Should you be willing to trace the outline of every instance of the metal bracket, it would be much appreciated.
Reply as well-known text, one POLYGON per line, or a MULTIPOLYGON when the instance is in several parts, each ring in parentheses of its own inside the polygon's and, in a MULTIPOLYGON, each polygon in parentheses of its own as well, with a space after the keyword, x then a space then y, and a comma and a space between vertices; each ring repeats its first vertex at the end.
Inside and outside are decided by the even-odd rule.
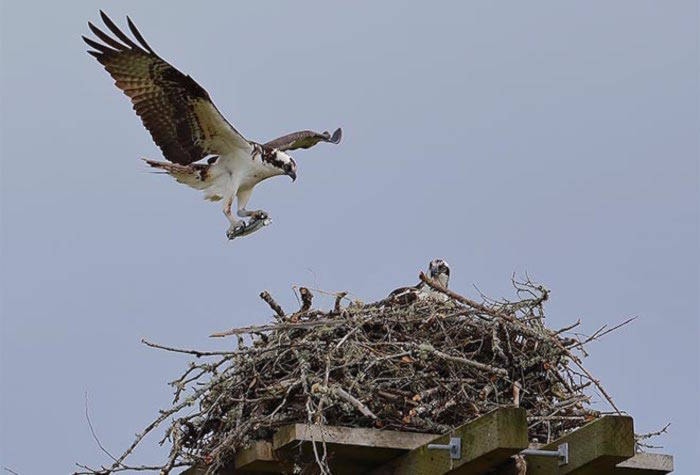
MULTIPOLYGON (((533 456, 556 457, 559 459, 559 466, 566 465, 569 463, 569 447, 568 443, 563 443, 557 446, 557 451, 533 449, 527 449, 520 452, 520 454, 533 456)), ((449 444, 428 444, 426 449, 444 450, 448 450, 451 459, 456 460, 461 459, 461 438, 457 437, 451 437, 449 444)))
POLYGON ((451 437, 449 444, 428 444, 427 447, 428 449, 449 450, 450 458, 454 460, 461 458, 461 438, 457 437, 451 437))
POLYGON ((555 457, 559 458, 559 466, 565 465, 569 463, 569 448, 568 443, 563 443, 558 446, 558 450, 554 451, 534 449, 527 449, 520 452, 520 454, 524 455, 539 456, 551 457, 555 457))

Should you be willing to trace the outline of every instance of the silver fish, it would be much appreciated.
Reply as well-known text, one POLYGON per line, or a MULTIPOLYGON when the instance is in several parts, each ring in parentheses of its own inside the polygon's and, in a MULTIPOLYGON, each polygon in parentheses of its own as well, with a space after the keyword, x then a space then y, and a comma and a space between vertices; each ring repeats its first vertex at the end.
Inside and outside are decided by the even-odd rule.
POLYGON ((235 232, 231 235, 229 235, 229 240, 233 240, 237 237, 241 237, 246 236, 253 233, 257 231, 263 227, 268 225, 272 223, 272 219, 266 214, 259 216, 253 216, 249 222, 243 224, 240 228, 236 228, 235 232))

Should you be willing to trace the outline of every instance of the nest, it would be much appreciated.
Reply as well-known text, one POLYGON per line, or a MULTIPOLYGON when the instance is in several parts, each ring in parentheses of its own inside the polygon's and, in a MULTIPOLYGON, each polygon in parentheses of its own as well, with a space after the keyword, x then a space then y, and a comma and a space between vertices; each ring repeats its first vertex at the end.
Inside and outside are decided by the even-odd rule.
POLYGON ((151 468, 167 473, 174 467, 205 463, 214 472, 231 461, 235 454, 255 440, 270 439, 277 428, 295 422, 443 434, 492 410, 506 406, 520 406, 527 410, 530 439, 545 444, 601 415, 590 407, 590 389, 596 388, 614 411, 618 410, 599 382, 581 365, 582 345, 608 331, 601 331, 586 340, 563 336, 579 323, 557 331, 545 327, 543 306, 549 294, 544 287, 528 282, 515 282, 517 301, 497 301, 484 298, 480 303, 448 290, 421 274, 421 279, 436 290, 435 297, 408 303, 388 299, 368 304, 353 302, 344 307, 345 293, 338 294, 332 310, 312 309, 312 292, 301 288, 302 308, 287 316, 267 292, 260 295, 276 313, 274 324, 235 329, 212 336, 237 336, 237 350, 210 352, 172 348, 147 342, 149 346, 198 356, 181 377, 171 383, 175 390, 174 403, 142 432, 127 452, 111 468, 83 473, 107 473, 129 468, 123 461, 146 434, 162 422, 171 421, 164 440, 171 444, 170 456, 163 465, 151 468))

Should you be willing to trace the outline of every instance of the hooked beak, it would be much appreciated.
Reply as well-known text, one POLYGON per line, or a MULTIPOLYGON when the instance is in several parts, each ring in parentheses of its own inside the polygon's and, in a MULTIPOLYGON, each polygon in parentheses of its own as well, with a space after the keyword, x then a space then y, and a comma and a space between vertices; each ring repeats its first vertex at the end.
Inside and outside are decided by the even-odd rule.
POLYGON ((286 174, 291 178, 293 182, 296 180, 297 176, 295 171, 291 171, 286 174))

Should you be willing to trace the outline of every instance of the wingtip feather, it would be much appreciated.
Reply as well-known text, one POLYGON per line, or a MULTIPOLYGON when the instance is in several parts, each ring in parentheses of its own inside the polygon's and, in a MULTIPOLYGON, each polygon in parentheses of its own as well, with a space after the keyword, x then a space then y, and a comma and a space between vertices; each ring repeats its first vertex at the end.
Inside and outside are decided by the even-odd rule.
POLYGON ((127 22, 128 26, 132 33, 140 44, 150 53, 155 54, 153 50, 139 31, 136 26, 130 18, 131 17, 127 16, 127 22))
POLYGON ((100 11, 101 17, 104 23, 112 32, 115 35, 128 46, 137 50, 142 49, 135 43, 123 32, 119 28, 101 9, 100 11))
POLYGON ((86 44, 87 44, 92 48, 102 53, 112 53, 117 51, 115 50, 114 50, 105 45, 104 45, 84 36, 82 37, 86 44))
POLYGON ((111 37, 101 30, 96 26, 90 22, 88 22, 88 25, 93 34, 95 35, 106 44, 118 51, 123 51, 127 49, 127 46, 117 41, 111 37))

